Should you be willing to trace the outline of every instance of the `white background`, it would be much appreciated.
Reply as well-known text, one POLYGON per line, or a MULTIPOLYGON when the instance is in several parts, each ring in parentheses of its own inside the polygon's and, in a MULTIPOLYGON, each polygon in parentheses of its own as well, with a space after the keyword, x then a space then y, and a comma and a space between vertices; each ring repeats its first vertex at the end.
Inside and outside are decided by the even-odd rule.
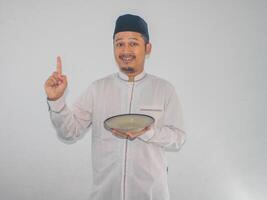
POLYGON ((69 91, 66 102, 70 105, 91 82, 118 70, 113 57, 112 35, 116 18, 122 14, 129 13, 141 15, 148 22, 153 50, 145 66, 146 71, 168 80, 175 86, 184 110, 184 118, 188 139, 180 153, 168 153, 169 167, 169 185, 172 200, 262 200, 267 199, 266 187, 267 183, 267 138, 266 134, 267 100, 266 66, 267 62, 267 3, 263 0, 208 0, 198 1, 190 0, 162 1, 150 0, 107 1, 99 0, 95 1, 77 0, 73 1, 23 0, 0 0, 0 168, 0 199, 7 200, 21 199, 26 200, 83 200, 88 199, 91 177, 90 132, 81 140, 72 145, 64 143, 58 139, 50 121, 43 84, 56 67, 56 55, 62 55, 63 73, 69 77, 69 91))

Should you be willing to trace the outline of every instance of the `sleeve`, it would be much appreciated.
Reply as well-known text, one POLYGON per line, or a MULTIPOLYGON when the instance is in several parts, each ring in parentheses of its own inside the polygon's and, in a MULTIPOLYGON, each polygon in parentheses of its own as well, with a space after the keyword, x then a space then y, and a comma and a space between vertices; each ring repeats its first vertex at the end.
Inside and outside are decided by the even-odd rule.
POLYGON ((66 89, 64 95, 55 101, 50 101, 47 99, 51 121, 59 137, 65 140, 74 141, 78 139, 85 134, 86 130, 90 127, 92 120, 93 97, 92 90, 92 84, 79 96, 73 104, 71 108, 69 108, 65 101, 67 91, 66 89))
POLYGON ((150 130, 149 130, 144 134, 140 136, 139 135, 139 139, 143 140, 144 142, 151 143, 158 145, 164 148, 169 151, 179 151, 185 142, 186 138, 186 133, 184 129, 184 126, 182 114, 182 110, 180 102, 173 86, 171 86, 169 91, 167 97, 165 105, 163 120, 163 125, 159 126, 158 126, 154 124, 152 125, 150 130))

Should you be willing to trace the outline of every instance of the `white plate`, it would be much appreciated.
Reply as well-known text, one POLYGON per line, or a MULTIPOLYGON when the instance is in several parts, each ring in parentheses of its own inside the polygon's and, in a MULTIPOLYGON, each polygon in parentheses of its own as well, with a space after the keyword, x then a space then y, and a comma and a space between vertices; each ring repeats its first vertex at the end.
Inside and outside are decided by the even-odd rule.
POLYGON ((140 131, 154 123, 155 119, 152 117, 148 115, 140 114, 123 114, 121 115, 117 115, 109 118, 104 121, 104 124, 105 128, 109 130, 114 129, 118 130, 122 132, 133 131, 131 132, 136 132, 140 131))

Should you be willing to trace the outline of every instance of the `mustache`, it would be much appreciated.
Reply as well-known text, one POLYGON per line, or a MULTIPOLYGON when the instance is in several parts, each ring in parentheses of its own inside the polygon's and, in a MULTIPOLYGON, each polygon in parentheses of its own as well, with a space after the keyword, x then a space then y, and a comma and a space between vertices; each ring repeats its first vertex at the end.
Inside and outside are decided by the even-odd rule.
POLYGON ((127 73, 134 73, 135 71, 135 69, 133 67, 129 66, 127 67, 122 67, 121 70, 127 73))

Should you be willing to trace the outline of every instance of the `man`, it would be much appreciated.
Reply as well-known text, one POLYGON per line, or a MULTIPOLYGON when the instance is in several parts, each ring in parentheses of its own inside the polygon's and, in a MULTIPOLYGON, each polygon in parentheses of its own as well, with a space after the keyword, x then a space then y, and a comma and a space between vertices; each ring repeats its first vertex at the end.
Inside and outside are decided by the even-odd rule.
POLYGON ((157 77, 146 73, 144 69, 145 57, 150 54, 152 48, 149 39, 147 24, 141 17, 127 14, 121 16, 117 19, 113 36, 114 52, 115 59, 119 67, 119 72, 93 82, 75 102, 71 110, 65 102, 65 90, 67 86, 67 77, 62 74, 61 58, 57 57, 57 71, 53 73, 45 83, 45 90, 47 94, 51 120, 59 136, 68 140, 77 140, 92 125, 92 152, 93 186, 90 200, 169 200, 169 195, 167 181, 167 164, 165 156, 165 150, 178 151, 185 141, 185 133, 183 128, 181 108, 179 101, 173 86, 168 82, 157 77), (123 132, 116 130, 109 131, 104 128, 104 120, 116 114, 138 113, 150 115, 155 118, 155 123, 138 132, 123 132))

